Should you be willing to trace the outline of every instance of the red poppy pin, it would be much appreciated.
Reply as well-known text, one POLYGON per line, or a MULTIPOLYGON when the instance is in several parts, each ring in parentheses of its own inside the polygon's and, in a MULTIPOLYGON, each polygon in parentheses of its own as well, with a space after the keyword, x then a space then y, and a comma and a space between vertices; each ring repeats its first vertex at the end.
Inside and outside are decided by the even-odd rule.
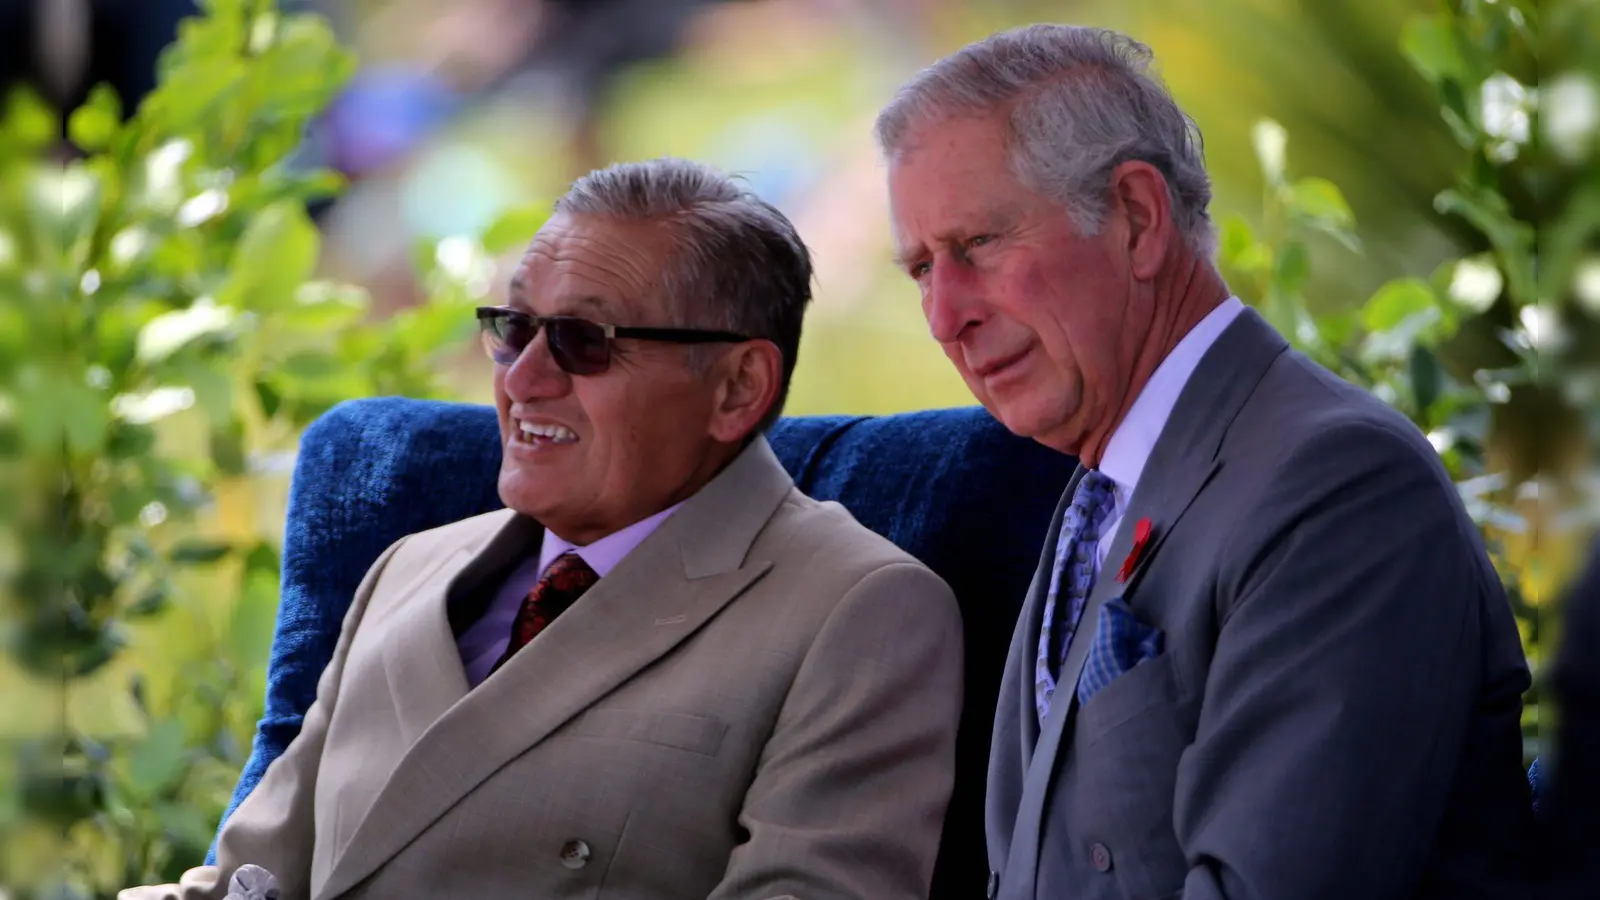
POLYGON ((1134 538, 1132 548, 1122 564, 1117 579, 1118 583, 1125 583, 1135 570, 1142 557, 1148 542, 1152 534, 1152 525, 1149 517, 1138 519, 1135 525, 1134 538))

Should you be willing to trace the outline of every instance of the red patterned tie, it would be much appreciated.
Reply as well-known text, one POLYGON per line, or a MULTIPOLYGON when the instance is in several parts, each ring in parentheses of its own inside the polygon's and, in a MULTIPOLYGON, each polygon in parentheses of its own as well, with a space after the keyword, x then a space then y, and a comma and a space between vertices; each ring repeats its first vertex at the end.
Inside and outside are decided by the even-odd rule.
POLYGON ((510 640, 504 653, 491 670, 495 671, 520 649, 527 644, 598 581, 599 577, 581 557, 570 551, 561 555, 549 565, 538 582, 525 598, 512 624, 510 640))

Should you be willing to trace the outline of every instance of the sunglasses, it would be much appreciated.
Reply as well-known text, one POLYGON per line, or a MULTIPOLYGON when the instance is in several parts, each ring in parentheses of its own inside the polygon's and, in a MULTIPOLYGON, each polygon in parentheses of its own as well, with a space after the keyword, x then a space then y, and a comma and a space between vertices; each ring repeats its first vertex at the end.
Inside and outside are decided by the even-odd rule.
POLYGON ((615 326, 570 316, 537 316, 501 307, 478 307, 476 313, 484 346, 493 362, 508 366, 513 365, 542 328, 553 359, 562 370, 573 375, 597 375, 609 368, 613 340, 619 338, 686 344, 750 341, 749 337, 729 332, 692 329, 615 326))

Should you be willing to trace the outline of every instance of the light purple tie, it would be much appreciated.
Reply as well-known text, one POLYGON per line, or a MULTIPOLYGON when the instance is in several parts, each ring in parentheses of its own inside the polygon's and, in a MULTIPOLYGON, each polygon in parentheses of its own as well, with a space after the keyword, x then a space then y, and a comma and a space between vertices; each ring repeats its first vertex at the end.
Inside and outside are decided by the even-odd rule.
POLYGON ((1102 528, 1115 510, 1114 480, 1095 470, 1089 470, 1078 482, 1070 505, 1064 514, 1039 634, 1035 687, 1036 708, 1041 726, 1045 722, 1056 687, 1059 668, 1095 582, 1097 548, 1102 528), (1066 613, 1063 618, 1057 614, 1064 608, 1066 613))

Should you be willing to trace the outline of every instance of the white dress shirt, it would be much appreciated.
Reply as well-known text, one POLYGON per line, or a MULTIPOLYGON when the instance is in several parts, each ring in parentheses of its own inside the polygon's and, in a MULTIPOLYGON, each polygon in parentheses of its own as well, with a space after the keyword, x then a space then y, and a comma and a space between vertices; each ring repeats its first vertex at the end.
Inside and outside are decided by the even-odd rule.
POLYGON ((1213 310, 1190 330, 1159 365, 1108 442, 1098 470, 1114 482, 1115 508, 1109 520, 1103 524, 1097 546, 1096 574, 1104 566, 1123 514, 1129 503, 1148 459, 1183 389, 1208 350, 1245 307, 1237 297, 1230 297, 1213 310))

